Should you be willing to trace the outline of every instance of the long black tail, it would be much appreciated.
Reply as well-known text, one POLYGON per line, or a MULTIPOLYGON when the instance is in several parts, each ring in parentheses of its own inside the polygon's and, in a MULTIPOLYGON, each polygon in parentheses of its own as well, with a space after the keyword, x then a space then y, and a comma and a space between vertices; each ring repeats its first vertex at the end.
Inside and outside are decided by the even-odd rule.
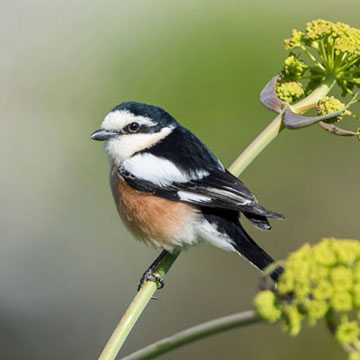
MULTIPOLYGON (((232 244, 237 251, 255 266, 261 270, 265 270, 265 268, 276 261, 260 247, 256 244, 243 228, 239 221, 239 214, 237 211, 206 207, 202 207, 201 210, 205 218, 211 223, 216 224, 217 230, 228 235, 233 242, 232 244)), ((275 282, 284 270, 280 265, 272 271, 270 275, 275 282)))
MULTIPOLYGON (((255 242, 244 229, 240 223, 236 226, 237 234, 233 234, 233 241, 236 241, 234 246, 236 250, 250 262, 255 266, 261 270, 265 270, 269 265, 275 262, 273 258, 259 246, 255 242)), ((278 266, 270 273, 270 277, 276 282, 284 270, 282 266, 278 266)))

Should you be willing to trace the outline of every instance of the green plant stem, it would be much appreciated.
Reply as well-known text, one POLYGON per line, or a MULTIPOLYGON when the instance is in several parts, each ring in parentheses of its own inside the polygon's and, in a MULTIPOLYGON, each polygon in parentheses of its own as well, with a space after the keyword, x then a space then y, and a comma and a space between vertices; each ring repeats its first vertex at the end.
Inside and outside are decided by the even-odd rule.
MULTIPOLYGON (((247 167, 262 151, 267 145, 269 145, 284 128, 282 121, 282 114, 280 113, 253 141, 240 155, 232 164, 229 169, 235 176, 239 176, 247 167)), ((327 95, 335 83, 334 78, 329 76, 325 82, 316 89, 308 96, 301 101, 292 106, 293 111, 299 114, 303 113, 315 106, 320 99, 327 95)))
POLYGON ((123 360, 148 360, 164 354, 182 346, 222 332, 252 324, 261 321, 261 320, 253 310, 246 311, 226 316, 206 322, 202 324, 192 327, 156 342, 121 359, 123 360))
POLYGON ((247 167, 262 151, 282 130, 284 127, 282 123, 282 114, 279 114, 257 137, 240 155, 233 163, 229 168, 229 171, 233 173, 234 175, 239 176, 247 167))
MULTIPOLYGON (((111 360, 115 359, 117 355, 139 317, 157 289, 157 284, 151 281, 147 281, 138 292, 111 336, 99 358, 99 360, 111 360)), ((164 257, 154 272, 154 274, 163 278, 166 274, 180 253, 173 254, 169 254, 164 257)))
MULTIPOLYGON (((155 282, 147 281, 136 295, 123 317, 114 331, 98 360, 114 360, 136 322, 157 289, 155 282)), ((234 162, 228 169, 235 175, 239 176, 246 168, 269 143, 282 131, 283 127, 281 114, 279 114, 263 131, 245 150, 234 162)), ((301 113, 315 106, 317 102, 327 94, 335 83, 334 78, 329 77, 324 83, 316 89, 307 97, 292 107, 295 112, 301 113)), ((154 273, 163 278, 167 273, 179 254, 168 254, 158 265, 154 273)))

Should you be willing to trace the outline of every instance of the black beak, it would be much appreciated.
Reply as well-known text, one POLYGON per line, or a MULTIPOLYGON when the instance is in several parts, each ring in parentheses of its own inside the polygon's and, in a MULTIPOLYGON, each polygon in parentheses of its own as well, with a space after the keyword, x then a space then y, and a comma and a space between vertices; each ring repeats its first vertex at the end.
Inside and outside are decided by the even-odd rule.
POLYGON ((103 129, 98 129, 92 133, 90 137, 92 140, 105 141, 113 138, 119 135, 119 133, 110 131, 103 129))

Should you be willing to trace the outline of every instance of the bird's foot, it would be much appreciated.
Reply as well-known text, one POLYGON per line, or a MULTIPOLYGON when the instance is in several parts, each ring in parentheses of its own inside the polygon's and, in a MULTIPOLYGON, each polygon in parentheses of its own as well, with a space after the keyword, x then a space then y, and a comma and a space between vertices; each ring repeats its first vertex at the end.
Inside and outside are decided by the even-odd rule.
POLYGON ((163 288, 165 284, 163 279, 159 276, 154 274, 153 271, 153 269, 149 268, 149 269, 145 271, 145 272, 141 278, 138 287, 138 291, 140 290, 147 280, 152 281, 156 283, 157 284, 157 288, 158 290, 163 288))

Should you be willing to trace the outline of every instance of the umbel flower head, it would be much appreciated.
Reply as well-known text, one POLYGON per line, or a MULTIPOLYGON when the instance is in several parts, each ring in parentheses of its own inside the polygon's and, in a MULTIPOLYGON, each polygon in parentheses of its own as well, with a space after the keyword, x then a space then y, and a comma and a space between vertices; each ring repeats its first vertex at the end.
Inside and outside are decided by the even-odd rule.
POLYGON ((265 290, 258 293, 255 299, 254 304, 259 316, 269 323, 282 322, 285 331, 294 336, 300 332, 302 322, 306 320, 312 327, 321 319, 325 319, 333 331, 338 342, 345 345, 351 354, 351 359, 360 358, 360 349, 359 345, 360 337, 360 242, 355 240, 325 238, 319 243, 312 246, 306 244, 296 251, 290 254, 283 265, 285 269, 284 273, 280 276, 276 290, 265 290))
POLYGON ((299 99, 304 95, 304 91, 303 87, 301 83, 297 81, 285 80, 279 80, 277 84, 276 90, 279 97, 281 99, 289 103, 291 103, 298 99, 299 99))
MULTIPOLYGON (((316 108, 317 114, 321 116, 324 115, 336 112, 345 108, 345 104, 344 104, 339 100, 333 96, 329 97, 325 97, 319 101, 316 108)), ((329 120, 331 122, 337 122, 341 120, 344 114, 345 113, 341 113, 341 114, 334 118, 329 120)))
POLYGON ((316 108, 316 111, 319 118, 323 118, 325 120, 319 121, 319 125, 325 130, 329 132, 337 135, 346 136, 357 136, 360 141, 360 128, 355 132, 350 130, 346 130, 334 125, 334 123, 341 121, 344 115, 351 116, 358 120, 359 120, 359 117, 355 115, 347 109, 351 103, 355 100, 353 100, 347 105, 344 104, 338 99, 333 96, 329 97, 327 96, 318 101, 316 108), (326 119, 329 115, 329 114, 333 114, 330 118, 326 119), (339 114, 336 116, 334 115, 339 114))
POLYGON ((357 95, 354 90, 360 87, 360 30, 353 28, 346 24, 319 19, 306 23, 304 32, 293 29, 291 38, 285 40, 285 48, 290 51, 285 61, 279 75, 274 78, 266 85, 261 94, 261 101, 268 109, 282 114, 284 126, 289 129, 296 129, 308 126, 323 121, 320 125, 326 130, 336 135, 349 136, 360 136, 360 132, 344 130, 330 124, 340 120, 345 114, 359 119, 358 117, 346 109, 358 100, 357 95), (342 90, 342 96, 349 94, 354 96, 347 105, 338 106, 341 102, 337 104, 333 97, 328 97, 329 93, 336 85, 342 90), (299 115, 317 107, 318 116, 307 116, 299 115))
POLYGON ((285 61, 284 68, 284 76, 290 76, 287 74, 288 62, 299 63, 297 70, 300 74, 297 79, 302 78, 305 74, 310 81, 308 85, 308 91, 312 90, 328 76, 333 76, 336 80, 337 84, 341 87, 344 93, 353 94, 353 89, 360 86, 360 30, 353 28, 346 24, 340 22, 334 23, 326 20, 318 19, 306 24, 304 33, 293 29, 291 38, 285 40, 285 48, 288 50, 298 50, 300 55, 310 62, 308 66, 303 62, 295 58, 292 52, 285 61))

